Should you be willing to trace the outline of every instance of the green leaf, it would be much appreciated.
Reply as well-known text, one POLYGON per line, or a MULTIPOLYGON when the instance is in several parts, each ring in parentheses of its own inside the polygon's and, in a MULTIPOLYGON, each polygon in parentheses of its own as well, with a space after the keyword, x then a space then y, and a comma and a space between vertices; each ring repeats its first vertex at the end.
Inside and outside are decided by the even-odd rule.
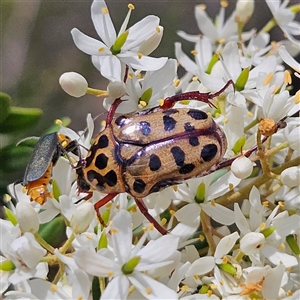
POLYGON ((9 114, 10 110, 11 99, 9 95, 5 93, 0 92, 0 108, 1 106, 0 113, 0 123, 1 123, 6 119, 9 114))
POLYGON ((0 129, 0 133, 9 133, 24 130, 29 128, 35 125, 39 120, 42 113, 41 109, 33 108, 32 108, 10 107, 12 108, 11 109, 8 115, 5 120, 1 125, 0 129))
POLYGON ((66 229, 66 226, 64 220, 62 216, 59 216, 54 219, 49 222, 50 223, 42 224, 40 226, 39 233, 42 238, 49 244, 55 248, 60 247, 67 238, 65 233, 66 229))

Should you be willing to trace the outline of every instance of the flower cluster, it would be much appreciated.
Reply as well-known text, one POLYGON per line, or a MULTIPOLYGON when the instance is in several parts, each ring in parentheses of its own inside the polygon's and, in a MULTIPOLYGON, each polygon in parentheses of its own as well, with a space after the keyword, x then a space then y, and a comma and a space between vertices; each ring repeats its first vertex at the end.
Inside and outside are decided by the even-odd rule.
MULTIPOLYGON (((295 21, 300 5, 287 6, 289 1, 265 0, 274 17, 259 31, 253 30, 245 32, 244 27, 255 11, 254 0, 238 0, 234 12, 225 20, 227 1, 221 1, 221 10, 214 21, 208 16, 203 5, 195 6, 195 16, 199 29, 198 36, 178 30, 179 37, 195 44, 191 55, 186 54, 181 43, 175 42, 175 59, 149 57, 158 46, 164 33, 158 17, 149 15, 128 29, 128 22, 134 7, 132 3, 118 34, 115 30, 105 0, 94 0, 91 10, 93 23, 100 40, 89 37, 76 28, 71 31, 75 45, 82 51, 91 56, 92 63, 108 81, 107 89, 101 90, 89 87, 86 79, 82 75, 72 72, 63 74, 59 80, 62 87, 70 96, 81 97, 88 93, 104 98, 103 105, 109 111, 107 121, 111 121, 114 113, 128 113, 145 114, 143 110, 159 106, 162 111, 167 102, 175 94, 181 95, 174 108, 191 108, 205 111, 225 133, 227 141, 221 141, 227 148, 223 160, 210 168, 202 170, 199 177, 180 182, 140 199, 134 199, 131 194, 117 191, 107 198, 104 190, 86 190, 78 187, 76 178, 92 142, 95 121, 88 114, 86 130, 77 133, 61 125, 60 132, 79 144, 79 151, 63 152, 53 168, 52 181, 47 187, 47 202, 41 205, 29 197, 20 183, 9 186, 10 194, 19 201, 15 206, 8 200, 5 219, 0 220, 1 247, 0 266, 0 286, 4 299, 142 299, 300 299, 300 123, 300 90, 291 95, 292 78, 284 63, 294 70, 297 81, 300 77, 300 64, 291 56, 300 53, 300 24, 295 21), (270 30, 278 25, 285 35, 285 40, 270 42, 270 30), (190 97, 184 98, 190 91, 196 91, 205 102, 190 97), (187 72, 181 79, 177 75, 177 65, 187 72)), ((134 152, 137 146, 133 141, 130 146, 134 152)), ((162 131, 158 121, 155 130, 162 131)))

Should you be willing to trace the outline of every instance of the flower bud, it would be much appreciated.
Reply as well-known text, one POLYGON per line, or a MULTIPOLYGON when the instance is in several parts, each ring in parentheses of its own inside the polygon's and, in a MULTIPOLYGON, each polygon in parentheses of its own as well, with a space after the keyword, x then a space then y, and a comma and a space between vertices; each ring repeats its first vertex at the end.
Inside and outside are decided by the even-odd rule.
POLYGON ((291 148, 296 151, 300 152, 300 126, 298 126, 292 130, 288 136, 287 139, 288 142, 290 147, 291 148))
POLYGON ((293 187, 300 186, 300 167, 294 166, 284 170, 281 174, 281 180, 283 184, 291 188, 293 187))
POLYGON ((265 236, 261 233, 253 232, 249 232, 251 233, 247 233, 240 241, 240 249, 244 254, 248 255, 256 253, 260 248, 262 248, 265 242, 265 236))
POLYGON ((36 233, 39 229, 39 221, 38 216, 35 210, 29 203, 23 202, 18 202, 16 208, 16 215, 21 229, 23 233, 26 232, 36 233))
POLYGON ((64 91, 70 95, 74 97, 80 97, 86 94, 88 88, 88 84, 85 78, 81 75, 75 72, 69 72, 62 74, 59 79, 59 83, 64 91))
POLYGON ((88 201, 86 201, 77 207, 70 221, 70 225, 75 233, 78 234, 85 232, 89 226, 93 219, 95 215, 95 211, 92 203, 88 201))
POLYGON ((163 34, 163 28, 162 26, 158 26, 155 33, 147 40, 141 44, 141 45, 138 52, 143 54, 144 55, 148 55, 150 54, 157 48, 161 41, 163 34))
POLYGON ((124 82, 116 81, 112 82, 110 82, 107 87, 107 89, 109 96, 115 99, 122 97, 126 92, 126 86, 124 82))
POLYGON ((231 166, 231 170, 234 175, 238 178, 240 179, 244 179, 250 176, 253 170, 253 165, 252 161, 248 158, 244 156, 240 156, 234 160, 231 166))
POLYGON ((249 20, 252 15, 254 11, 254 0, 238 0, 236 6, 236 21, 239 23, 245 24, 249 20))

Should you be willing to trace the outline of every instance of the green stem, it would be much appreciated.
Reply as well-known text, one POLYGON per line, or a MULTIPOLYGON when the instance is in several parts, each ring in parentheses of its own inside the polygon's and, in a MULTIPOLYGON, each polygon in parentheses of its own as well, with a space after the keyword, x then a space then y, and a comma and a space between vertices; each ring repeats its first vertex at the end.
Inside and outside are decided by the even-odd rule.
POLYGON ((261 30, 261 32, 265 32, 268 33, 273 27, 277 25, 277 23, 275 19, 273 17, 261 30))
POLYGON ((106 287, 105 284, 105 278, 101 277, 99 279, 99 283, 101 294, 102 295, 106 287))
POLYGON ((105 90, 101 90, 95 89, 88 87, 90 88, 88 88, 86 93, 89 94, 95 95, 101 97, 99 96, 103 97, 107 97, 109 95, 107 91, 105 90))
POLYGON ((244 132, 245 133, 259 123, 259 120, 258 119, 254 119, 253 121, 246 126, 245 125, 244 132))
POLYGON ((75 238, 74 234, 72 232, 72 234, 61 248, 59 249, 60 253, 65 254, 66 251, 68 250, 75 238))
POLYGON ((54 248, 49 244, 37 233, 34 234, 34 235, 37 242, 44 248, 49 252, 52 254, 54 253, 54 248))
POLYGON ((211 228, 212 228, 210 224, 210 220, 207 214, 202 210, 201 209, 200 216, 202 227, 202 229, 205 236, 208 244, 212 254, 213 253, 214 253, 216 249, 216 245, 213 239, 213 235, 211 232, 211 228))

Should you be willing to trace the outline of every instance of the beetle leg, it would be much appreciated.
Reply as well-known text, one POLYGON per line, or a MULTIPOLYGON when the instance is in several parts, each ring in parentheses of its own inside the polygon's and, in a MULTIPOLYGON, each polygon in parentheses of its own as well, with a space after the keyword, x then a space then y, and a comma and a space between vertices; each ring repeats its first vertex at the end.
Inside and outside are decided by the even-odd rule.
POLYGON ((114 198, 119 193, 110 193, 103 198, 98 201, 94 204, 94 208, 96 212, 98 219, 100 223, 103 227, 107 227, 107 226, 104 222, 100 214, 99 209, 114 198))
POLYGON ((187 92, 176 95, 169 97, 165 98, 163 104, 159 107, 163 109, 168 109, 174 106, 176 102, 184 100, 196 100, 207 103, 208 105, 216 108, 215 105, 209 100, 218 96, 224 92, 228 87, 230 85, 234 86, 234 82, 230 79, 224 86, 224 87, 217 92, 212 94, 213 93, 200 93, 199 91, 195 91, 187 92))
POLYGON ((149 214, 148 210, 144 203, 142 199, 139 199, 134 197, 134 199, 139 209, 143 215, 147 218, 149 222, 153 224, 153 225, 162 235, 166 235, 168 232, 166 229, 161 226, 153 216, 149 214))
POLYGON ((119 98, 115 99, 115 100, 111 106, 109 111, 108 112, 106 119, 106 127, 110 125, 113 118, 115 114, 116 110, 121 103, 123 101, 119 98))

